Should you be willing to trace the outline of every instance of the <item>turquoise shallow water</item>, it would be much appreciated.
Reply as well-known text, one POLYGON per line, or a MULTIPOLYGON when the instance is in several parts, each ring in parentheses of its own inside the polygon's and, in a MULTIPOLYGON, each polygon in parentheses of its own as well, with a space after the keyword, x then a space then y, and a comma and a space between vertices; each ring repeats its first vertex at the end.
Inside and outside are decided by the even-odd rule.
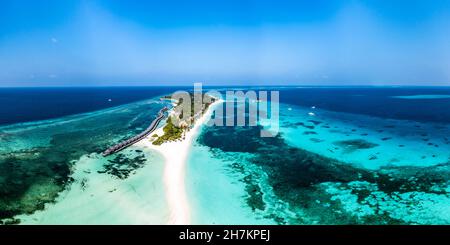
POLYGON ((409 96, 393 96, 393 98, 408 99, 446 99, 450 98, 450 96, 448 95, 413 95, 409 96))
POLYGON ((73 180, 58 196, 52 203, 47 203, 44 209, 36 211, 32 214, 19 215, 15 217, 25 224, 146 224, 165 224, 169 218, 170 214, 166 200, 163 179, 164 162, 161 156, 154 152, 136 147, 131 147, 121 152, 121 159, 130 159, 130 163, 140 165, 131 167, 121 162, 113 163, 108 159, 96 154, 83 155, 75 164, 71 176, 73 180))
POLYGON ((450 130, 449 125, 442 123, 389 119, 364 115, 329 111, 320 108, 281 103, 280 108, 280 134, 274 138, 259 138, 260 127, 204 127, 191 152, 187 178, 195 222, 201 224, 251 223, 278 224, 450 224, 450 218, 450 173, 449 162, 450 156, 448 134, 450 130))
MULTIPOLYGON (((89 162, 93 169, 85 171, 106 176, 111 179, 126 180, 140 169, 149 164, 148 160, 154 159, 157 163, 163 160, 156 160, 150 153, 138 150, 134 155, 126 155, 127 151, 105 158, 101 157, 100 153, 108 147, 145 129, 165 103, 156 99, 133 103, 99 111, 50 120, 16 124, 0 127, 0 219, 13 217, 18 214, 30 214, 37 210, 41 210, 52 203, 71 185, 83 185, 90 182, 76 177, 72 174, 79 166, 80 162, 89 162)), ((90 205, 97 205, 94 200, 90 205)), ((75 216, 78 211, 73 211, 75 216)), ((84 212, 81 208, 78 212, 84 212)))
POLYGON ((378 169, 384 166, 431 166, 449 161, 450 157, 449 145, 450 125, 438 123, 424 123, 404 120, 386 119, 356 114, 332 112, 326 110, 306 108, 291 105, 281 104, 281 111, 282 115, 280 120, 281 128, 280 132, 287 143, 295 147, 307 149, 318 154, 369 169, 378 169), (315 116, 307 115, 313 111, 315 116))
MULTIPOLYGON (((193 224, 450 224, 450 159, 449 115, 443 108, 449 103, 446 90, 432 91, 400 90, 342 89, 340 94, 327 90, 318 90, 304 101, 295 100, 297 93, 295 89, 285 88, 281 89, 280 119, 277 123, 281 131, 276 138, 260 138, 260 132, 266 122, 256 127, 204 127, 192 146, 186 168, 186 186, 191 212, 193 224), (392 96, 408 96, 407 100, 392 96)), ((119 154, 103 158, 99 153, 108 147, 145 129, 165 102, 150 99, 99 111, 43 121, 14 124, 0 127, 0 222, 17 222, 39 224, 163 224, 169 217, 162 181, 163 159, 157 154, 133 146, 119 154)))
POLYGON ((239 171, 233 167, 233 159, 239 159, 245 162, 246 155, 233 154, 229 161, 225 156, 218 157, 207 148, 196 143, 191 150, 187 173, 187 192, 189 199, 191 211, 191 222, 194 224, 260 224, 275 223, 269 219, 265 219, 262 214, 254 213, 252 209, 248 204, 248 200, 249 196, 246 192, 246 185, 239 180, 247 177, 250 173, 243 171, 239 171))

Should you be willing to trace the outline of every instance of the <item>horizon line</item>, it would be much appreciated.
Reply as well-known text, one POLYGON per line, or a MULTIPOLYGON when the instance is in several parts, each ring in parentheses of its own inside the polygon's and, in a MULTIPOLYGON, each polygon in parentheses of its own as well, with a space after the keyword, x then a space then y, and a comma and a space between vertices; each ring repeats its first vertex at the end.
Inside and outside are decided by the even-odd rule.
MULTIPOLYGON (((321 84, 323 85, 301 84, 289 84, 285 85, 279 84, 253 84, 247 85, 239 84, 218 84, 212 85, 202 84, 203 87, 312 87, 310 88, 317 87, 450 87, 450 84, 420 85, 421 84, 408 85, 402 84, 382 85, 363 84, 359 85, 349 84, 336 85, 336 84, 331 85, 321 84)), ((191 84, 187 85, 173 85, 175 84, 167 85, 105 85, 55 85, 47 86, 49 85, 35 86, 4 86, 0 85, 0 89, 13 88, 98 88, 131 87, 189 87, 193 86, 195 82, 191 84)))

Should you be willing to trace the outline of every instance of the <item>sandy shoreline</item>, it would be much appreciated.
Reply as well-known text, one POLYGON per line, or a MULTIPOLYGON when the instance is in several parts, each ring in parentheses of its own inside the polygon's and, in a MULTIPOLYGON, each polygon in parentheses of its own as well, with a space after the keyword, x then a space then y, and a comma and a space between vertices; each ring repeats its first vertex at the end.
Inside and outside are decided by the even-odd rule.
POLYGON ((158 129, 149 136, 136 144, 136 146, 142 146, 159 152, 163 157, 165 162, 164 173, 164 182, 166 195, 170 213, 168 224, 190 224, 190 211, 189 204, 186 192, 185 181, 185 174, 186 163, 192 143, 195 138, 198 134, 202 125, 208 121, 212 114, 214 107, 222 102, 219 100, 212 103, 206 112, 196 121, 194 126, 185 135, 185 139, 180 141, 168 142, 161 145, 153 145, 151 141, 152 135, 157 134, 160 136, 164 133, 162 127, 158 129))
POLYGON ((32 214, 25 214, 14 217, 20 219, 22 224, 190 224, 190 209, 185 187, 185 170, 187 160, 192 143, 198 134, 202 125, 211 117, 214 107, 221 102, 216 100, 209 108, 195 123, 192 129, 185 133, 185 140, 165 143, 159 146, 153 145, 150 139, 151 135, 163 133, 162 127, 124 152, 129 157, 135 157, 136 151, 141 148, 146 156, 147 164, 125 179, 114 178, 101 172, 108 160, 98 154, 87 154, 78 160, 73 174, 74 182, 65 190, 61 193, 54 203, 47 203, 44 210, 37 211, 32 214))

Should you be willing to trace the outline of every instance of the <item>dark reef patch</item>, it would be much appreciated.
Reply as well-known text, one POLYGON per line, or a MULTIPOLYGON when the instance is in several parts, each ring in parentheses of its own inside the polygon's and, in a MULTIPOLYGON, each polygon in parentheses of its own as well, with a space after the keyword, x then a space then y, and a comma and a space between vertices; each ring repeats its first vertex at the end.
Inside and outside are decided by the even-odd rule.
POLYGON ((145 128, 157 107, 153 112, 148 106, 136 106, 130 105, 126 110, 113 113, 104 113, 75 120, 71 120, 61 123, 50 124, 43 127, 32 127, 23 131, 20 129, 6 135, 11 145, 18 144, 26 144, 29 138, 34 140, 43 137, 48 137, 48 141, 39 146, 25 148, 18 150, 0 149, 0 220, 6 220, 20 214, 30 214, 37 210, 43 209, 46 203, 51 203, 67 185, 73 181, 71 176, 73 164, 84 155, 101 152, 109 146, 139 132, 138 128, 145 128))
POLYGON ((120 179, 126 179, 138 169, 143 167, 146 163, 146 159, 145 154, 140 151, 138 155, 132 158, 122 153, 115 154, 113 159, 108 160, 108 163, 104 165, 104 170, 98 172, 102 173, 106 173, 116 177, 120 179))
POLYGON ((231 165, 233 169, 245 175, 246 176, 242 179, 246 184, 246 190, 249 195, 246 199, 247 203, 254 212, 257 208, 259 210, 263 210, 267 207, 263 200, 262 196, 263 194, 258 184, 258 179, 260 178, 259 173, 251 172, 250 172, 243 167, 241 163, 237 162, 236 162, 231 165))
POLYGON ((375 160, 379 158, 375 155, 370 155, 368 159, 371 160, 375 160))
POLYGON ((310 138, 309 140, 315 143, 319 143, 324 141, 324 140, 316 138, 310 138))
MULTIPOLYGON (((287 217, 274 213, 266 215, 281 224, 404 224, 405 222, 391 217, 386 214, 378 213, 360 218, 355 216, 344 209, 339 201, 335 199, 321 187, 321 183, 340 183, 345 186, 355 181, 366 182, 376 185, 381 192, 392 195, 414 191, 422 191, 430 193, 445 193, 441 190, 432 190, 435 186, 445 184, 450 178, 450 163, 445 163, 441 165, 427 168, 419 167, 385 167, 378 170, 367 170, 288 145, 280 135, 273 138, 259 138, 259 127, 238 128, 224 127, 210 127, 203 131, 198 139, 199 143, 210 147, 212 152, 247 152, 253 154, 245 162, 235 162, 233 167, 244 173, 248 163, 260 167, 267 176, 269 183, 277 197, 290 205, 292 210, 301 210, 301 215, 287 217), (241 143, 237 147, 235 142, 239 137, 241 143)), ((247 202, 252 209, 264 210, 267 205, 261 197, 261 190, 255 182, 259 178, 255 173, 242 179, 246 184, 249 195, 247 202)), ((378 145, 362 140, 357 139, 337 142, 340 147, 354 149, 369 149, 378 145)), ((358 196, 358 203, 373 194, 369 191, 362 189, 355 189, 351 192, 358 196)), ((368 157, 376 159, 376 154, 368 157)))
POLYGON ((66 154, 61 152, 53 152, 51 148, 34 148, 27 150, 15 151, 0 157, 0 171, 1 175, 0 182, 0 219, 9 218, 22 213, 31 213, 35 210, 39 209, 43 209, 45 203, 53 201, 64 188, 64 184, 71 182, 70 173, 70 167, 67 163, 76 153, 71 152, 66 154), (28 202, 21 198, 25 196, 34 201, 28 202), (46 193, 45 190, 51 190, 46 193), (32 188, 36 190, 32 192, 32 188), (38 192, 42 189, 42 193, 38 192))
POLYGON ((370 149, 378 146, 378 144, 372 143, 363 139, 351 139, 353 140, 348 140, 336 141, 332 143, 343 148, 345 153, 350 153, 355 151, 358 150, 370 149))
POLYGON ((317 126, 318 125, 322 123, 321 121, 313 120, 308 120, 308 122, 312 123, 317 126))
POLYGON ((314 131, 306 131, 302 134, 307 135, 315 135, 318 134, 314 131))
POLYGON ((313 129, 316 127, 312 125, 308 125, 302 122, 297 122, 299 123, 295 123, 294 125, 299 126, 305 127, 305 128, 309 129, 313 129))
MULTIPOLYGON (((219 137, 218 134, 219 132, 215 130, 207 130, 203 131, 198 140, 201 144, 219 149, 226 152, 250 152, 248 153, 257 152, 261 147, 265 146, 257 139, 260 135, 260 131, 251 129, 255 127, 210 127, 215 129, 220 128, 220 134, 224 137, 219 137), (244 144, 239 144, 238 142, 242 142, 244 144)), ((276 138, 268 138, 268 141, 275 141, 276 138)))

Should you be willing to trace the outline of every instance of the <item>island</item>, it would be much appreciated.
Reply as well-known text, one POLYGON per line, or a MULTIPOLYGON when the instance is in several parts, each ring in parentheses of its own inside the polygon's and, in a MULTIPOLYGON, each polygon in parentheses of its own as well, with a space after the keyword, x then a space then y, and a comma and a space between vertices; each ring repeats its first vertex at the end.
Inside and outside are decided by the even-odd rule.
POLYGON ((155 151, 162 155, 165 163, 163 180, 165 187, 165 193, 170 212, 170 216, 168 220, 168 224, 190 224, 190 209, 185 186, 185 174, 186 163, 193 140, 197 137, 201 127, 211 116, 215 106, 219 105, 223 101, 216 98, 210 97, 206 94, 203 95, 201 110, 194 114, 193 106, 195 102, 193 93, 191 95, 190 114, 188 117, 183 117, 182 112, 186 110, 185 106, 190 105, 180 100, 174 100, 169 96, 161 98, 171 100, 174 107, 168 111, 168 116, 164 126, 155 130, 153 134, 148 136, 143 140, 137 143, 136 146, 141 146, 155 151), (185 120, 178 120, 182 117, 185 120))

